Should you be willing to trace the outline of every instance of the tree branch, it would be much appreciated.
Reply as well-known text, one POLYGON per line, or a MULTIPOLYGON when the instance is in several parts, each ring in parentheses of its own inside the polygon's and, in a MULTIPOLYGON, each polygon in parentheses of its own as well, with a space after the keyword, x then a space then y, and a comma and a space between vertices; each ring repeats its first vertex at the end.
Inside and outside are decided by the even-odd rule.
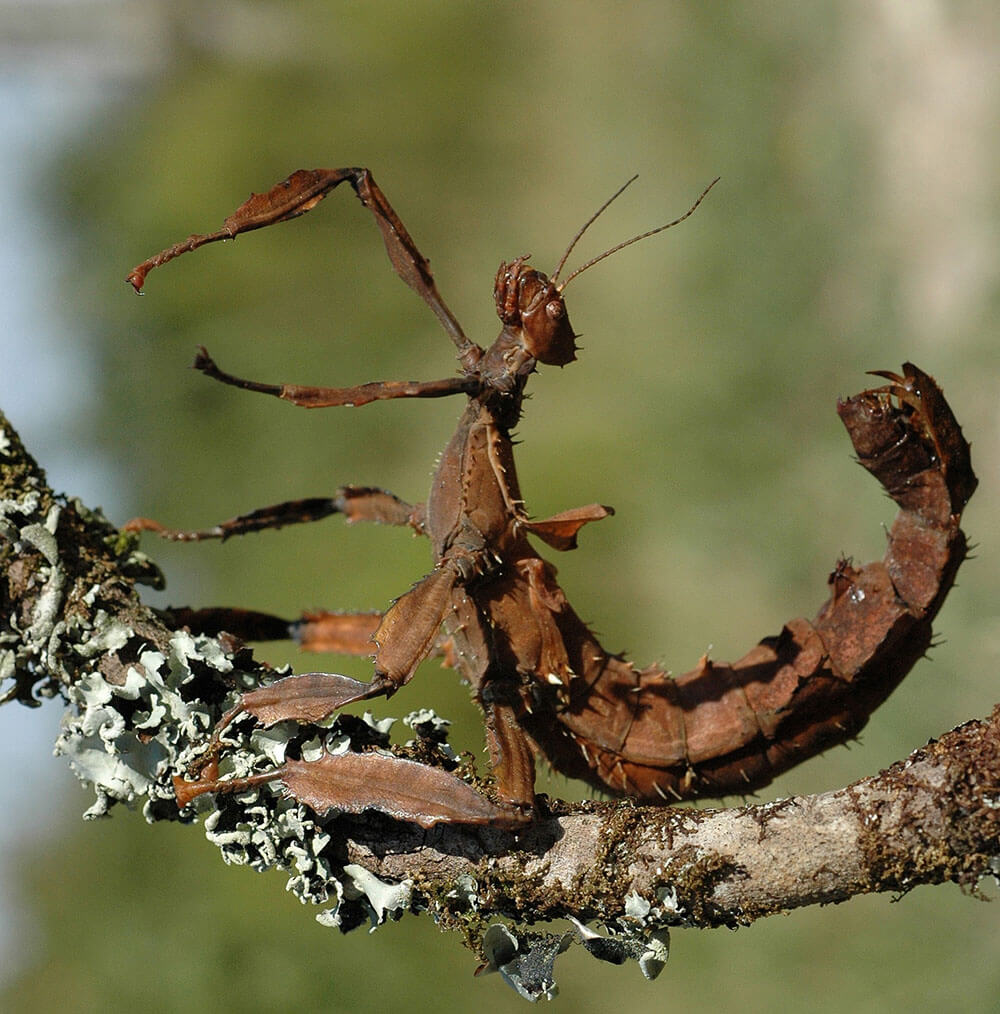
MULTIPOLYGON (((376 815, 319 817, 269 788, 199 800, 179 812, 171 781, 196 763, 219 716, 237 692, 277 675, 232 638, 192 636, 140 602, 136 584, 162 585, 158 569, 137 550, 137 540, 74 500, 55 495, 6 419, 0 414, 0 698, 35 704, 39 696, 63 696, 72 711, 56 744, 81 778, 93 784, 98 798, 87 815, 102 816, 117 802, 142 803, 147 819, 201 820, 228 860, 289 871, 291 888, 303 899, 330 906, 319 920, 345 930, 412 910, 430 910, 441 923, 456 928, 524 995, 533 997, 552 990, 551 961, 568 940, 563 934, 528 933, 520 925, 570 918, 587 950, 606 960, 638 959, 646 975, 655 975, 666 956, 666 932, 670 926, 736 926, 785 910, 879 891, 904 892, 917 885, 954 881, 972 890, 980 877, 1000 871, 1000 704, 987 719, 968 722, 883 772, 833 792, 738 808, 703 810, 602 803, 553 804, 521 833, 447 826, 426 831, 376 815), (601 938, 584 924, 597 921, 611 934, 601 938), (488 925, 502 916, 513 928, 488 925)), ((388 744, 388 724, 341 715, 327 730, 283 724, 267 731, 237 720, 228 756, 238 777, 281 762, 286 755, 388 744)), ((407 718, 416 735, 404 751, 428 763, 456 766, 441 737, 441 720, 424 711, 407 718)))

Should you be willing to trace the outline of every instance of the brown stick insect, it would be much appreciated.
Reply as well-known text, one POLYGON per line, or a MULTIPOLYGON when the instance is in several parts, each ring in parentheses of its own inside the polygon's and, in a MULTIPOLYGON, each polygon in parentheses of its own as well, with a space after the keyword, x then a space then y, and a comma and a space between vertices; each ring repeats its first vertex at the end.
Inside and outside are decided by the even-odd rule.
POLYGON ((303 649, 375 656, 370 684, 329 672, 290 676, 242 695, 220 722, 198 781, 176 780, 180 805, 204 792, 231 792, 280 779, 286 794, 320 811, 374 808, 427 827, 439 822, 517 826, 533 819, 535 756, 605 792, 653 803, 751 792, 807 757, 854 737, 931 643, 931 625, 967 552, 959 518, 977 483, 961 429, 933 378, 908 362, 900 374, 877 371, 888 383, 837 403, 859 460, 899 506, 884 559, 859 567, 841 559, 829 579, 829 597, 813 620, 794 619, 733 664, 701 660, 695 669, 674 679, 655 664, 643 669, 606 650, 576 614, 533 539, 561 552, 575 548, 580 528, 613 512, 596 503, 537 520, 527 514, 516 475, 510 432, 520 417, 525 385, 539 364, 563 366, 575 360, 575 340, 563 296, 570 281, 620 248, 672 227, 692 214, 710 188, 679 219, 623 242, 559 279, 574 245, 614 196, 580 229, 549 278, 519 257, 497 270, 494 291, 501 332, 487 349, 469 339, 439 293, 427 262, 366 168, 297 171, 267 193, 252 195, 216 233, 192 236, 136 267, 127 278, 138 292, 150 269, 202 245, 300 216, 346 181, 375 218, 395 272, 429 305, 457 349, 459 375, 429 382, 383 381, 343 389, 260 383, 225 373, 202 348, 194 365, 212 379, 310 408, 361 405, 378 400, 464 395, 467 405, 439 461, 426 503, 412 505, 381 489, 345 485, 329 497, 288 501, 197 531, 171 530, 145 518, 129 524, 177 540, 219 539, 343 513, 347 520, 409 526, 432 541, 434 569, 381 614, 309 613, 297 622, 234 608, 177 611, 193 630, 230 632, 250 641, 295 636, 303 649), (495 789, 489 800, 450 773, 380 753, 362 753, 295 762, 246 778, 218 778, 219 733, 244 713, 266 727, 282 720, 317 722, 350 703, 395 693, 432 652, 440 652, 470 686, 483 714, 495 789))

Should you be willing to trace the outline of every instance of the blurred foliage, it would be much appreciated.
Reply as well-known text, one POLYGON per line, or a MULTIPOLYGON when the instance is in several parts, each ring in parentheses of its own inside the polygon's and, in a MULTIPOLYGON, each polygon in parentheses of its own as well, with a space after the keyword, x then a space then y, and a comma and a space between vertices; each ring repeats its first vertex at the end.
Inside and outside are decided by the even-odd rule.
MULTIPOLYGON (((132 511, 193 527, 289 497, 325 494, 343 482, 382 485, 417 501, 460 409, 455 399, 310 413, 212 384, 184 368, 196 344, 206 344, 224 369, 263 380, 343 385, 375 379, 447 377, 453 352, 430 313, 393 275, 373 223, 349 193, 337 193, 305 219, 189 256, 152 274, 139 300, 120 281, 135 262, 191 232, 213 229, 244 199, 300 167, 368 165, 434 267, 440 289, 472 337, 487 344, 497 331, 490 290, 497 261, 531 251, 538 267, 550 267, 582 220, 634 170, 643 176, 589 233, 570 265, 681 212, 715 174, 723 181, 683 227, 613 257, 568 288, 570 314, 584 346, 578 364, 533 379, 518 458, 528 508, 539 515, 596 500, 616 505, 618 516, 584 533, 581 550, 558 560, 564 588, 611 648, 687 669, 710 644, 716 657, 736 657, 791 616, 815 612, 837 553, 879 556, 887 505, 851 459, 833 401, 866 386, 864 371, 912 359, 939 378, 970 435, 983 481, 967 527, 981 548, 940 620, 946 641, 877 714, 858 749, 836 751, 783 778, 770 795, 827 789, 876 770, 957 722, 990 709, 1000 644, 997 610, 997 362, 990 318, 996 311, 998 71, 987 58, 1000 15, 971 5, 684 3, 325 4, 315 0, 217 5, 241 32, 200 33, 202 4, 159 3, 167 70, 119 99, 43 177, 46 200, 68 226, 57 294, 103 378, 104 395, 72 438, 120 463, 132 511)), ((283 895, 281 881, 225 868, 194 828, 148 827, 123 813, 105 824, 72 829, 23 861, 42 932, 31 966, 0 998, 3 1010, 267 1010, 522 1009, 498 979, 471 982, 474 958, 423 920, 340 939, 283 895)), ((737 933, 675 933, 673 959, 656 984, 573 953, 556 965, 563 995, 578 1011, 683 1007, 685 1011, 988 1009, 999 992, 995 910, 945 888, 796 914, 737 933)), ((336 520, 213 546, 149 546, 170 578, 164 602, 245 605, 293 615, 304 607, 377 608, 427 570, 427 545, 398 530, 342 526, 336 520)), ((454 677, 431 663, 380 714, 429 705, 457 721, 456 745, 481 751, 479 720, 454 677)), ((268 647, 264 657, 366 676, 366 662, 302 658, 268 647)), ((578 798, 581 787, 542 776, 541 788, 578 798)))

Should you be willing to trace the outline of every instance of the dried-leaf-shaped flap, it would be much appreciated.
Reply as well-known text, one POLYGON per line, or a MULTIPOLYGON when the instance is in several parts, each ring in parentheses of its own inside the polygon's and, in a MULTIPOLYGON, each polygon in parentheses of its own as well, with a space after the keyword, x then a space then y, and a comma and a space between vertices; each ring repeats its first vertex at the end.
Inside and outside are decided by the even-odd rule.
POLYGON ((430 652, 438 633, 456 581, 456 572, 449 567, 443 566, 433 571, 397 600, 385 614, 373 638, 378 646, 375 656, 376 680, 381 673, 398 687, 409 680, 417 666, 430 652))
POLYGON ((374 752, 325 755, 317 761, 288 761, 278 772, 287 794, 322 815, 331 810, 358 814, 368 809, 378 810, 396 819, 415 823, 424 828, 443 822, 479 825, 510 826, 526 822, 524 817, 495 805, 453 774, 409 760, 374 752))
POLYGON ((563 551, 574 549, 577 545, 577 534, 586 523, 603 519, 614 514, 613 508, 598 504, 591 504, 585 506, 564 511, 545 519, 521 522, 522 526, 555 549, 563 551))
POLYGON ((240 233, 265 227, 297 217, 311 210, 333 189, 345 180, 350 182, 359 199, 372 213, 381 232, 390 261, 400 278, 420 295, 435 314, 463 357, 469 357, 470 364, 477 360, 482 351, 465 336, 460 325, 437 290, 429 264, 367 169, 350 167, 337 169, 298 170, 263 194, 253 193, 233 214, 226 218, 222 230, 208 234, 193 234, 183 241, 164 250, 135 267, 125 279, 140 293, 149 271, 183 254, 209 243, 233 238, 240 233))
POLYGON ((514 807, 502 807, 493 803, 455 775, 420 763, 377 752, 349 753, 333 755, 326 754, 314 761, 289 760, 279 768, 244 777, 202 780, 192 783, 175 776, 174 785, 178 805, 183 807, 204 793, 241 793, 280 779, 287 795, 323 815, 331 811, 358 814, 370 809, 428 828, 442 822, 513 828, 530 821, 530 816, 514 807))
POLYGON ((233 214, 226 218, 222 229, 210 234, 193 234, 183 241, 164 250, 135 267, 126 278, 137 292, 141 291, 149 271, 183 254, 206 244, 232 238, 241 233, 261 228, 297 217, 311 210, 334 188, 346 179, 355 180, 363 169, 332 169, 298 170, 263 194, 253 193, 233 214))
POLYGON ((297 627, 296 636, 303 651, 355 655, 369 655, 374 653, 374 646, 371 639, 381 620, 381 612, 350 613, 306 612, 297 627))
POLYGON ((250 714, 266 727, 281 721, 290 720, 305 723, 322 721, 347 704, 362 700, 379 692, 382 688, 376 689, 371 685, 340 674, 310 673, 288 677, 244 694, 240 701, 239 710, 250 714))
POLYGON ((299 169, 264 194, 253 193, 233 214, 226 218, 224 226, 232 235, 284 221, 306 213, 318 204, 332 188, 347 179, 353 178, 357 170, 349 169, 330 170, 326 169, 306 170, 299 169))

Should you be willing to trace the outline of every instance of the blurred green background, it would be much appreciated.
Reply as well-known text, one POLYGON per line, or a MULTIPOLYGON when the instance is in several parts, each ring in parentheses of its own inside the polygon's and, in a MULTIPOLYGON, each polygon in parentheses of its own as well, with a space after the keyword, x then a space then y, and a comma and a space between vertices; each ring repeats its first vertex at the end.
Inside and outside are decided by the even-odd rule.
MULTIPOLYGON (((868 384, 864 372, 913 360, 941 381, 970 437, 982 482, 965 527, 979 547, 938 622, 944 642, 918 667, 850 750, 838 749, 781 779, 763 797, 827 790, 877 770, 994 702, 998 654, 998 292, 1000 7, 970 3, 629 2, 199 3, 69 4, 94 10, 79 46, 92 47, 105 16, 112 51, 135 64, 61 148, 33 168, 35 200, 57 232, 44 268, 52 299, 93 375, 90 403, 61 433, 63 448, 112 470, 117 522, 139 513, 194 527, 290 497, 327 494, 341 483, 377 484, 417 501, 461 407, 454 398, 310 413, 213 384, 186 369, 196 344, 206 344, 225 369, 262 380, 335 385, 450 375, 454 352, 431 314, 393 274, 372 221, 349 192, 336 193, 306 219, 198 252, 152 274, 140 300, 121 281, 130 266, 191 232, 213 230, 240 202, 300 167, 368 165, 433 266, 441 291, 473 339, 488 344, 497 330, 490 289, 498 261, 530 252, 537 267, 550 269, 581 222, 634 171, 642 176, 588 234, 570 265, 682 212, 714 175, 723 180, 684 226, 619 254, 569 286, 568 307, 583 348, 578 362, 532 379, 517 459, 528 508, 538 516, 595 500, 615 505, 617 517, 584 532, 580 551, 558 558, 563 588, 610 648, 684 671, 705 651, 732 659, 792 616, 815 613, 837 554, 880 557, 891 506, 853 460, 833 405, 868 384)), ((423 919, 339 938, 283 892, 283 879, 224 867, 197 828, 146 826, 137 813, 82 826, 86 795, 70 787, 34 802, 61 819, 13 858, 27 941, 0 989, 2 1011, 211 1010, 523 1010, 498 977, 472 981, 475 957, 423 919)), ((671 962, 655 984, 572 951, 556 965, 563 1007, 579 1011, 950 1010, 996 1010, 1000 992, 997 910, 947 886, 791 914, 737 932, 675 932, 671 962)), ((293 615, 303 608, 379 609, 429 569, 426 543, 400 530, 344 526, 335 520, 212 546, 148 545, 169 578, 160 602, 245 605, 293 615)), ((458 680, 431 661, 378 715, 432 706, 456 722, 455 745, 481 751, 480 722, 458 680)), ((265 658, 366 676, 368 664, 268 650, 265 658)), ((542 775, 540 788, 579 799, 580 786, 542 775)), ((16 5, 1 5, 7 23, 23 27, 16 5)), ((6 374, 0 390, 39 383, 6 374)), ((30 761, 0 779, 24 779, 30 761)), ((37 20, 54 38, 68 28, 37 20)))

